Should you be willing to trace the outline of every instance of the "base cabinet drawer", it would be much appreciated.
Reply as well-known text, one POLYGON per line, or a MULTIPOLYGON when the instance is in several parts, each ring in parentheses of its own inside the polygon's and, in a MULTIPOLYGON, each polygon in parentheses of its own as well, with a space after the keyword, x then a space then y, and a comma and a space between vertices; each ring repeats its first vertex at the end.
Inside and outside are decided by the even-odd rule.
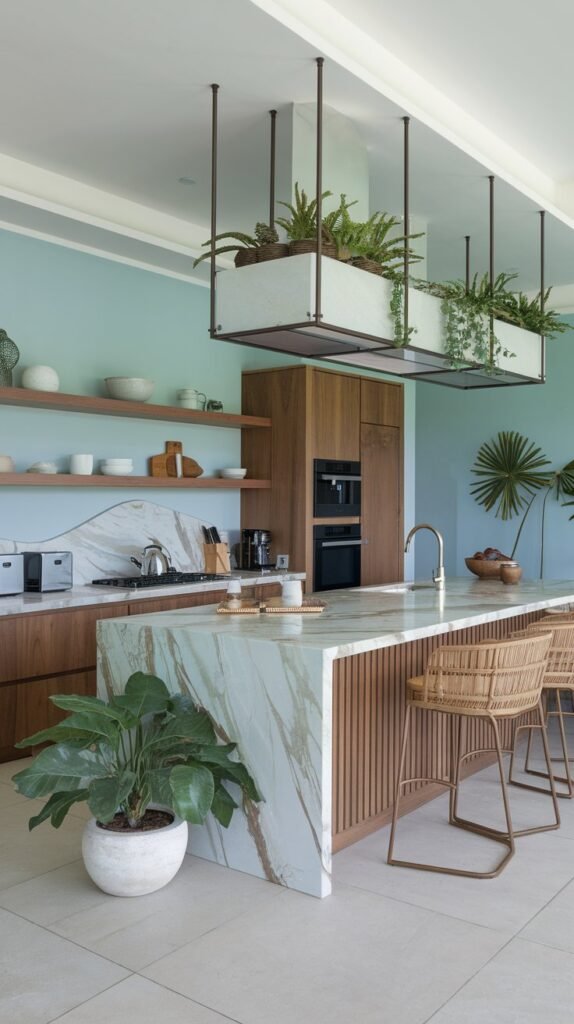
POLYGON ((100 619, 128 615, 128 603, 122 603, 76 609, 65 609, 51 613, 28 613, 0 620, 0 683, 46 676, 96 666, 95 624, 100 619))
POLYGON ((66 712, 62 711, 54 706, 49 699, 50 695, 61 694, 96 695, 96 670, 93 670, 52 677, 48 679, 37 679, 0 686, 0 761, 6 761, 14 758, 28 756, 32 750, 15 750, 15 743, 40 730, 54 725, 66 716, 66 712))

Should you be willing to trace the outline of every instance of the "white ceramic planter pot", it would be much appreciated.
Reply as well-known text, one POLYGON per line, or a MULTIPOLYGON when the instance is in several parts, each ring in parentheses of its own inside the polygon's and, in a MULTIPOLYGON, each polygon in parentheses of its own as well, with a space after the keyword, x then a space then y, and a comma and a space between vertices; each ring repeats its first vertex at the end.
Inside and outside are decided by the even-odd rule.
POLYGON ((127 897, 142 895, 155 891, 166 885, 175 875, 181 866, 187 845, 188 835, 188 823, 176 817, 173 822, 164 828, 145 832, 123 833, 110 831, 97 826, 95 819, 91 819, 86 825, 82 839, 82 852, 86 870, 96 885, 108 894, 127 897))

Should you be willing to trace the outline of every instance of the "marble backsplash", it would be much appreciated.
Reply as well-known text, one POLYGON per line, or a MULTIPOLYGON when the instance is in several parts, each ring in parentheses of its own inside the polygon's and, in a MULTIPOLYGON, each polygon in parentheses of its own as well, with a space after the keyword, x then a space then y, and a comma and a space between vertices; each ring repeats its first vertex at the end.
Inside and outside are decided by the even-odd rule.
POLYGON ((138 575, 138 570, 130 561, 131 556, 138 557, 146 545, 159 543, 166 549, 175 568, 185 571, 204 571, 202 525, 213 525, 194 517, 148 501, 128 501, 117 504, 66 532, 52 538, 35 541, 24 541, 0 539, 0 553, 10 553, 24 551, 72 551, 74 566, 73 572, 74 586, 88 584, 95 578, 138 575))

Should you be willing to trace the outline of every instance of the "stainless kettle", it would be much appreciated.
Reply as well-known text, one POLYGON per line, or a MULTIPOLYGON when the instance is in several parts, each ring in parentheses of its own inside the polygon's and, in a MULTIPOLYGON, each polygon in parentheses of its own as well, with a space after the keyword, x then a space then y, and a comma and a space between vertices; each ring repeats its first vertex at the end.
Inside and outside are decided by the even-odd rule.
POLYGON ((164 574, 170 571, 171 567, 169 553, 163 549, 162 544, 152 544, 145 547, 141 556, 141 560, 131 556, 130 561, 138 567, 142 576, 152 576, 164 574))

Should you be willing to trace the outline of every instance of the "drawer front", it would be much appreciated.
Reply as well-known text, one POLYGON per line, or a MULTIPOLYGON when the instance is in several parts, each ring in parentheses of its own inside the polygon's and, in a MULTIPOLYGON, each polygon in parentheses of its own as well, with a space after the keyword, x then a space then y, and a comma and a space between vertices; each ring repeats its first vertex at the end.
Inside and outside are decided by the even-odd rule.
POLYGON ((15 750, 15 743, 39 730, 54 725, 66 716, 66 712, 55 707, 48 698, 56 694, 96 695, 96 674, 94 669, 86 672, 74 673, 63 676, 53 676, 48 679, 37 679, 0 686, 0 761, 5 761, 30 755, 30 750, 15 750))
POLYGON ((0 682, 39 677, 94 667, 96 663, 96 622, 100 619, 128 615, 128 603, 121 603, 78 609, 65 609, 52 613, 28 614, 7 618, 0 622, 0 682))

